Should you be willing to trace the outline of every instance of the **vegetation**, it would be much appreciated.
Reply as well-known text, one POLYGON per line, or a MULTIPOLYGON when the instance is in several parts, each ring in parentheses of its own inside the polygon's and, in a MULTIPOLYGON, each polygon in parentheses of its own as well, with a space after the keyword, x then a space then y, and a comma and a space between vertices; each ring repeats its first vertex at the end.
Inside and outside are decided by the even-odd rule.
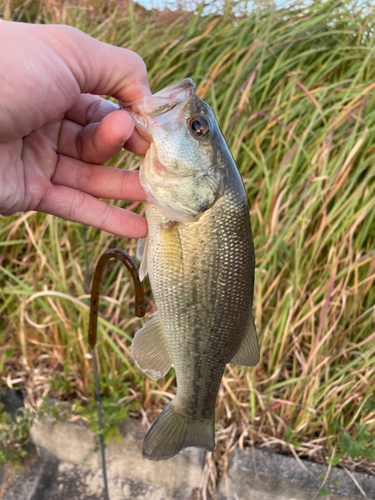
POLYGON ((22 458, 26 456, 27 452, 23 447, 28 438, 30 429, 34 418, 34 414, 28 408, 18 414, 15 419, 11 419, 10 415, 6 412, 2 403, 0 403, 0 467, 7 463, 11 463, 13 467, 18 467, 22 458))
MULTIPOLYGON (((374 472, 375 386, 375 115, 374 7, 349 1, 332 0, 297 3, 283 7, 238 1, 198 5, 195 11, 148 11, 130 1, 47 1, 21 3, 6 1, 2 14, 9 19, 70 24, 99 39, 137 51, 146 61, 153 92, 190 76, 196 81, 200 96, 212 106, 242 175, 250 203, 256 255, 255 318, 261 346, 261 361, 255 369, 227 366, 217 404, 217 441, 220 447, 214 457, 221 468, 227 451, 237 442, 242 446, 251 442, 291 451, 322 462, 357 465, 358 469, 374 472)), ((0 320, 4 330, 0 352, 0 367, 3 383, 26 387, 28 404, 33 407, 52 391, 48 383, 54 373, 65 381, 58 397, 79 398, 86 403, 91 395, 89 384, 92 369, 86 337, 88 318, 88 295, 85 278, 85 254, 81 225, 32 212, 0 220, 0 320)), ((135 366, 130 355, 130 340, 143 321, 134 317, 132 282, 120 264, 112 264, 103 281, 98 346, 102 378, 124 382, 151 421, 176 392, 173 369, 165 378, 155 382, 143 376, 135 366)), ((100 254, 109 248, 121 247, 134 256, 137 241, 126 241, 89 227, 87 233, 91 276, 100 254)), ((141 159, 122 152, 109 163, 115 168, 137 169, 141 159)), ((154 307, 147 280, 147 310, 151 313, 154 307)))

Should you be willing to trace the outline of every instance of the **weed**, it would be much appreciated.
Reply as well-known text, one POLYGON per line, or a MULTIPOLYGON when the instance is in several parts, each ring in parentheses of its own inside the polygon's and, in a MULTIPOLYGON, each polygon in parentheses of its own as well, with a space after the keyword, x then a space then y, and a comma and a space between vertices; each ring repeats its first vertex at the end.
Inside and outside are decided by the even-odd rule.
POLYGON ((330 495, 331 494, 331 490, 330 489, 326 487, 322 487, 319 491, 317 496, 320 497, 326 497, 330 495))
MULTIPOLYGON (((102 410, 103 432, 106 445, 112 439, 120 440, 120 436, 118 426, 128 419, 130 411, 137 411, 141 404, 137 401, 128 402, 131 397, 127 383, 119 378, 106 379, 103 375, 100 378, 101 406, 102 410)), ((90 397, 87 404, 83 406, 78 399, 74 404, 74 411, 78 414, 86 418, 89 424, 89 428, 94 431, 97 437, 99 436, 99 431, 97 409, 97 403, 95 397, 90 397)), ((92 380, 88 387, 89 392, 94 393, 95 389, 94 383, 92 380)))
POLYGON ((342 456, 347 455, 354 459, 360 457, 367 457, 370 461, 375 462, 375 440, 369 443, 370 439, 373 437, 368 430, 367 425, 359 425, 356 421, 354 424, 356 431, 356 435, 352 436, 349 432, 343 431, 342 433, 342 437, 337 443, 338 448, 341 452, 342 456))
POLYGON ((286 444, 290 444, 296 447, 298 447, 300 446, 300 442, 298 440, 295 435, 295 431, 289 427, 287 427, 283 434, 283 439, 285 440, 286 444))
POLYGON ((19 467, 21 460, 27 455, 27 451, 23 447, 29 436, 29 433, 34 417, 33 413, 24 409, 18 412, 14 420, 10 416, 4 409, 4 405, 0 404, 0 466, 3 466, 6 462, 10 463, 15 467, 19 467))
MULTIPOLYGON (((374 44, 375 6, 330 0, 295 3, 287 7, 234 1, 195 12, 147 11, 136 4, 130 13, 127 2, 91 0, 23 2, 5 2, 7 19, 70 24, 101 40, 137 51, 145 59, 153 92, 190 76, 196 81, 199 95, 212 106, 242 176, 250 203, 256 256, 254 315, 261 346, 261 361, 254 370, 228 364, 218 398, 217 420, 219 444, 232 435, 248 441, 250 428, 252 442, 268 442, 280 447, 298 437, 299 451, 324 462, 336 443, 341 459, 352 461, 363 455, 371 472, 374 448, 370 434, 374 434, 375 296, 375 75, 374 44), (282 438, 286 421, 291 429, 282 438), (231 425, 237 426, 235 432, 227 432, 231 425), (339 426, 335 434, 333 423, 339 426)), ((0 361, 3 379, 20 380, 29 388, 29 399, 35 404, 50 391, 68 400, 74 393, 85 402, 89 399, 88 386, 92 370, 86 338, 88 311, 82 231, 80 225, 35 212, 0 219, 0 319, 6 323, 7 336, 0 345, 0 361), (66 379, 60 387, 47 385, 54 373, 66 379)), ((131 282, 119 264, 111 264, 102 282, 98 351, 102 385, 107 380, 127 384, 152 420, 175 392, 174 376, 154 382, 147 379, 135 368, 130 353, 131 338, 144 321, 133 317, 133 292, 131 282)), ((137 241, 122 240, 89 227, 87 233, 91 275, 100 254, 111 247, 124 248, 134 257, 137 241)), ((108 163, 115 168, 137 169, 141 159, 122 152, 108 163)), ((155 310, 147 280, 147 312, 155 310)), ((114 202, 121 207, 129 206, 126 202, 114 202)))

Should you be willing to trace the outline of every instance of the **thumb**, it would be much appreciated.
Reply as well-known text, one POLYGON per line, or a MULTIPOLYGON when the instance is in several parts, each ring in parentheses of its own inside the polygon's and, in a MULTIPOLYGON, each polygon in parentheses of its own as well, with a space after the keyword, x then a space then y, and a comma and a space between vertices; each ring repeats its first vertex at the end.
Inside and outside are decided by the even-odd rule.
POLYGON ((74 75, 82 93, 109 95, 121 101, 130 102, 151 94, 147 77, 147 70, 142 58, 133 51, 105 43, 97 40, 74 28, 66 26, 51 26, 51 33, 56 42, 54 48, 65 61, 74 75))

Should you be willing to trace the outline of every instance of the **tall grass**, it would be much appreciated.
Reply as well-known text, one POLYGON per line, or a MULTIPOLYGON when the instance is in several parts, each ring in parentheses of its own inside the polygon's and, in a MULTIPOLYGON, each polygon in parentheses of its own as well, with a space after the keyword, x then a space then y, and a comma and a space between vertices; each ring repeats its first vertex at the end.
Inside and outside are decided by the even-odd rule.
MULTIPOLYGON (((242 175, 250 203, 256 256, 255 317, 261 348, 261 361, 254 370, 228 365, 217 403, 218 439, 225 451, 239 438, 241 444, 251 441, 290 449, 322 461, 338 453, 344 430, 357 440, 359 429, 375 430, 375 154, 375 114, 374 7, 333 0, 296 3, 289 7, 253 6, 244 1, 198 6, 196 11, 147 11, 133 2, 50 2, 7 3, 3 11, 9 18, 37 22, 63 22, 78 27, 95 38, 136 51, 145 59, 153 92, 189 76, 196 81, 200 96, 212 106, 242 175)), ((86 387, 91 368, 86 337, 88 310, 82 226, 32 212, 1 220, 0 314, 3 327, 3 382, 26 380, 32 399, 48 393, 45 382, 53 374, 60 373, 83 399, 87 397, 86 387), (10 345, 16 346, 14 354, 5 360, 10 345)), ((150 420, 175 393, 173 369, 166 378, 153 383, 135 368, 129 350, 132 336, 143 321, 133 317, 133 292, 130 280, 121 266, 114 264, 104 278, 99 338, 100 368, 107 377, 121 377, 129 381, 150 420)), ((91 274, 100 254, 110 247, 122 247, 134 256, 136 241, 122 240, 89 227, 88 233, 91 274)), ((111 163, 114 167, 136 169, 141 159, 121 153, 111 163)), ((154 309, 150 292, 147 286, 149 313, 154 309)), ((368 460, 366 470, 374 470, 368 460)))

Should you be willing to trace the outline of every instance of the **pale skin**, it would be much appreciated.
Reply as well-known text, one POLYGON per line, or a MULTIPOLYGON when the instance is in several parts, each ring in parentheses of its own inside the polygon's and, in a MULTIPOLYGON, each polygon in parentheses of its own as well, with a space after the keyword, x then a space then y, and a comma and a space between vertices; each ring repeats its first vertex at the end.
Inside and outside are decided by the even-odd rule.
POLYGON ((134 131, 134 123, 130 115, 98 95, 107 95, 128 103, 150 94, 145 65, 140 57, 133 52, 98 41, 71 27, 26 24, 0 21, 0 215, 7 216, 30 210, 51 214, 67 220, 84 223, 123 237, 140 238, 147 235, 147 222, 139 215, 106 203, 98 198, 137 201, 145 201, 145 195, 137 173, 103 166, 103 164, 123 148, 143 155, 150 145, 134 131))

